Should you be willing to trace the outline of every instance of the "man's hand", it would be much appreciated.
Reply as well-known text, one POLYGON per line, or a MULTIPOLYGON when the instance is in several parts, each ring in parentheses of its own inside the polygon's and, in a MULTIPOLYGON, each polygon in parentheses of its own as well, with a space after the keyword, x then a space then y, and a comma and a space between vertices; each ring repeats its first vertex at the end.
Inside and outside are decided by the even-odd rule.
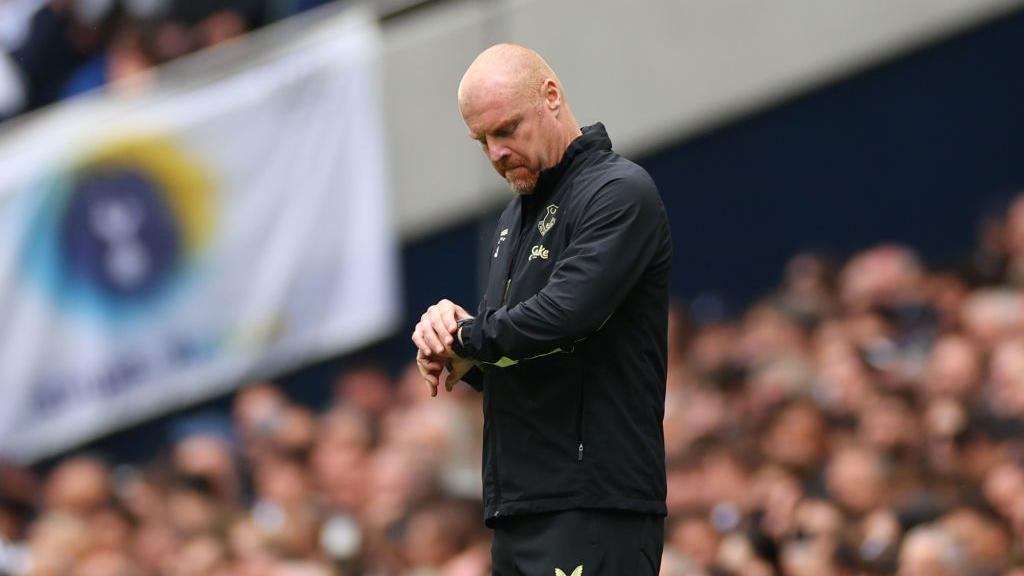
POLYGON ((461 379, 475 364, 470 360, 460 358, 452 353, 450 356, 425 356, 422 351, 418 351, 416 360, 419 371, 428 385, 432 397, 436 397, 442 374, 446 391, 450 392, 461 379), (450 362, 452 369, 445 374, 446 366, 450 362))
POLYGON ((425 357, 445 355, 452 345, 457 321, 472 316, 461 307, 446 299, 445 299, 432 306, 423 314, 412 335, 412 340, 425 357))
POLYGON ((440 377, 445 367, 447 360, 439 357, 424 355, 423 350, 418 350, 416 360, 419 371, 428 385, 432 397, 436 397, 440 377))
POLYGON ((472 317, 463 308, 446 299, 432 306, 423 314, 412 335, 412 339, 418 348, 416 360, 417 367, 430 389, 432 397, 436 396, 446 364, 450 361, 453 369, 443 379, 448 392, 473 365, 472 361, 459 358, 452 350, 458 320, 472 317))
POLYGON ((452 370, 446 376, 444 380, 446 391, 451 392, 453 388, 461 379, 474 365, 473 361, 453 356, 450 361, 452 370))

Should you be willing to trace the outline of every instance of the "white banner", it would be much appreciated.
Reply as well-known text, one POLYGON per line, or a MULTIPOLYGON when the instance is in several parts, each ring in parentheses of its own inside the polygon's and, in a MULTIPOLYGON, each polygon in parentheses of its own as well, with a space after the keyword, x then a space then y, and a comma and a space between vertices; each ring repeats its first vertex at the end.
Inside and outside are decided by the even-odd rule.
POLYGON ((175 65, 130 93, 97 94, 10 127, 0 140, 0 456, 26 462, 69 447, 103 433, 225 391, 246 381, 373 342, 395 329, 398 313, 396 242, 389 212, 379 81, 380 37, 375 18, 361 11, 303 19, 175 65))

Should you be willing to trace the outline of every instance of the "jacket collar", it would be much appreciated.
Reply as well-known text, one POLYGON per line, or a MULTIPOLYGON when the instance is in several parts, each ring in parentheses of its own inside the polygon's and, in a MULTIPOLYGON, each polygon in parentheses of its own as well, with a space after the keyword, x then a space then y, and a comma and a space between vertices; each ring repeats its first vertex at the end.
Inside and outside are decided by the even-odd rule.
POLYGON ((598 151, 611 150, 612 144, 602 123, 598 122, 582 128, 582 134, 573 140, 567 148, 558 164, 542 171, 539 176, 534 192, 528 196, 538 199, 547 198, 557 187, 565 174, 578 158, 588 153, 598 151))

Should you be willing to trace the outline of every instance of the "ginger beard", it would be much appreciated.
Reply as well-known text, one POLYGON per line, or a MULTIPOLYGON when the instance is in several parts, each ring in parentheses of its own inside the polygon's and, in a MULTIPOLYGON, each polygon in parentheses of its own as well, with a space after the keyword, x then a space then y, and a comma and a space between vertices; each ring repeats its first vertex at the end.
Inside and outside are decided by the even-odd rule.
POLYGON ((516 164, 509 168, 504 168, 500 166, 496 166, 497 170, 505 179, 511 189, 516 193, 520 195, 532 194, 536 186, 538 178, 538 174, 522 164, 516 164))

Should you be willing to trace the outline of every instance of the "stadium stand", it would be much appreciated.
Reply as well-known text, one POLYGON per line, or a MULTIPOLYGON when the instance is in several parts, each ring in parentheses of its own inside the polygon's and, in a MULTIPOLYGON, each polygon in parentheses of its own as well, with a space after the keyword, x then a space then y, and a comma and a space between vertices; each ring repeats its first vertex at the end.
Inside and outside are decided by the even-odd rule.
MULTIPOLYGON (((1003 574, 1022 562, 1017 544, 1024 535, 1024 463, 1019 459, 1024 416, 1024 303, 1019 290, 1024 252, 1024 196, 988 229, 963 274, 927 268, 911 248, 888 244, 866 249, 837 266, 813 254, 798 254, 789 261, 780 287, 732 320, 704 317, 701 310, 678 305, 673 315, 666 429, 670 489, 665 574, 894 574, 1003 574)), ((488 543, 478 505, 481 397, 466 388, 436 400, 429 399, 412 365, 395 382, 378 369, 352 370, 337 377, 330 405, 317 412, 292 400, 271 382, 255 383, 235 397, 231 419, 200 414, 175 423, 166 448, 156 459, 131 467, 86 454, 62 459, 45 476, 8 466, 1 472, 0 532, 9 543, 7 558, 31 558, 32 574, 412 574, 479 575, 488 569, 488 543)))

